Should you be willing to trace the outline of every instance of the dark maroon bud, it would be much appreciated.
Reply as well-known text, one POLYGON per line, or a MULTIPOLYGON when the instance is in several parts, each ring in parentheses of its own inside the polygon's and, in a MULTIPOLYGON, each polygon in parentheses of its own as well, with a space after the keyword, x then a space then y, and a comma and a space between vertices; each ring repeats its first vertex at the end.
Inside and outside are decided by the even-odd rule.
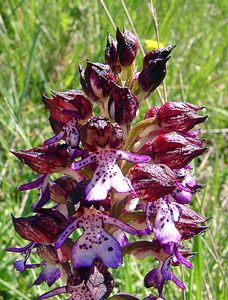
POLYGON ((53 98, 49 99, 43 94, 42 97, 43 102, 49 111, 51 115, 51 117, 57 121, 61 122, 64 124, 68 122, 73 118, 80 120, 87 120, 92 114, 92 105, 90 102, 81 91, 73 90, 69 90, 64 92, 53 92, 52 95, 53 98))
POLYGON ((95 151, 99 148, 103 148, 107 147, 114 148, 120 148, 122 144, 123 140, 123 132, 119 125, 117 124, 111 124, 108 119, 105 118, 101 116, 96 116, 89 119, 86 125, 83 126, 80 134, 82 143, 85 149, 91 151, 95 151))
POLYGON ((159 127, 161 127, 162 131, 165 132, 175 131, 178 132, 185 132, 191 130, 196 124, 204 122, 206 120, 207 116, 201 116, 196 113, 196 111, 201 110, 203 107, 193 105, 193 104, 186 102, 167 102, 160 108, 157 114, 157 118, 159 127))
POLYGON ((138 46, 138 41, 135 35, 130 32, 124 28, 124 30, 125 31, 121 32, 118 27, 117 28, 116 32, 117 46, 117 50, 119 58, 119 61, 122 66, 131 66, 134 61, 137 54, 138 46))
POLYGON ((144 119, 153 118, 155 118, 156 117, 158 112, 160 108, 160 106, 153 106, 155 107, 151 107, 147 112, 145 115, 144 119))
POLYGON ((68 199, 70 195, 75 189, 77 185, 77 181, 72 178, 68 176, 63 176, 53 181, 49 181, 49 186, 50 198, 55 202, 61 204, 66 204, 68 199))
POLYGON ((107 37, 107 42, 105 50, 105 61, 110 67, 115 74, 119 74, 121 72, 122 68, 119 62, 117 48, 117 41, 113 40, 112 36, 109 33, 107 37))
POLYGON ((180 180, 166 165, 157 165, 144 163, 140 163, 132 167, 129 172, 129 178, 137 194, 146 200, 151 202, 156 200, 166 195, 171 193, 176 187, 176 182, 180 180))
POLYGON ((41 244, 50 244, 54 242, 57 238, 60 233, 64 230, 67 224, 67 219, 59 212, 55 210, 49 209, 42 209, 39 214, 31 217, 27 217, 13 218, 13 222, 16 232, 23 238, 29 241, 35 242, 41 244))
POLYGON ((131 123, 135 117, 139 105, 137 99, 128 88, 124 87, 121 87, 115 84, 113 84, 113 90, 111 95, 109 99, 108 108, 110 117, 116 122, 121 125, 123 125, 131 123))
POLYGON ((167 47, 163 48, 158 48, 151 51, 146 54, 143 60, 143 68, 149 65, 152 60, 155 60, 159 58, 164 58, 162 59, 169 57, 172 51, 176 46, 168 45, 167 47))
POLYGON ((166 62, 170 59, 170 55, 171 51, 175 47, 170 45, 165 48, 161 49, 157 49, 150 52, 146 54, 144 58, 143 65, 143 69, 140 73, 138 78, 138 82, 141 89, 143 91, 148 93, 147 97, 158 87, 165 77, 166 75, 166 62))
POLYGON ((178 169, 183 168, 189 164, 191 160, 200 155, 204 153, 207 149, 201 147, 201 141, 193 138, 189 139, 184 137, 179 134, 175 133, 170 133, 166 134, 161 134, 152 141, 148 142, 139 150, 139 154, 147 155, 151 157, 154 163, 159 164, 165 164, 172 169, 178 169))
POLYGON ((82 87, 86 93, 96 101, 101 100, 110 96, 112 89, 112 83, 115 82, 115 77, 109 66, 110 65, 103 64, 98 62, 94 63, 87 61, 87 66, 85 70, 81 70, 81 79, 82 87))
POLYGON ((160 58, 150 61, 150 63, 145 67, 143 69, 140 73, 138 77, 138 82, 140 87, 142 91, 148 93, 148 97, 150 93, 151 93, 158 87, 165 77, 166 75, 166 62, 168 61, 169 57, 167 58, 160 58))
POLYGON ((33 170, 38 173, 43 174, 49 174, 57 172, 60 172, 71 165, 72 161, 69 157, 69 155, 65 146, 66 145, 54 144, 48 144, 50 145, 45 145, 27 150, 23 150, 16 152, 10 151, 16 156, 20 159, 22 163, 26 164, 33 170))

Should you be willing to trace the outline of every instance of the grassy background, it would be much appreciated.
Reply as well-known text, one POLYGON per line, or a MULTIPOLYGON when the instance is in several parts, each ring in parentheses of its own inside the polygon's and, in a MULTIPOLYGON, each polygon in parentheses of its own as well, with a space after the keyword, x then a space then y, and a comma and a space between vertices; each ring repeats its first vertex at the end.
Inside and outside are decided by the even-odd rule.
MULTIPOLYGON (((47 93, 51 90, 63 90, 71 88, 79 88, 78 63, 84 64, 86 59, 103 61, 107 32, 114 34, 112 26, 99 1, 33 0, 0 0, 0 146, 0 180, 1 184, 0 203, 0 299, 35 299, 38 293, 47 291, 46 285, 29 290, 28 285, 33 282, 35 274, 31 272, 20 274, 13 270, 12 263, 18 256, 4 251, 7 246, 25 244, 14 232, 10 217, 11 212, 16 216, 29 215, 31 203, 36 199, 36 192, 18 193, 17 186, 35 177, 29 169, 23 166, 9 153, 9 149, 22 149, 38 145, 51 134, 47 119, 47 115, 40 101, 40 90, 47 93)), ((189 246, 200 253, 194 259, 194 271, 176 271, 176 274, 184 279, 189 288, 184 294, 172 284, 167 285, 164 293, 168 299, 184 299, 189 300, 210 299, 225 300, 227 295, 225 290, 226 270, 225 260, 227 252, 226 218, 227 204, 224 198, 227 194, 225 144, 227 140, 228 114, 226 108, 225 90, 227 34, 225 28, 228 9, 226 0, 168 0, 159 0, 154 3, 156 7, 159 26, 160 39, 163 44, 172 43, 177 45, 169 62, 166 82, 169 100, 185 100, 206 106, 209 119, 202 127, 203 135, 207 142, 208 151, 202 159, 194 162, 195 172, 200 182, 206 183, 206 188, 194 200, 193 207, 209 217, 214 217, 209 221, 210 231, 194 240, 189 246)), ((153 267, 153 259, 148 259, 144 264, 131 257, 126 257, 124 266, 115 271, 116 281, 115 291, 124 291, 137 294, 141 298, 150 292, 142 287, 143 276, 153 267)), ((145 39, 155 39, 155 32, 146 0, 126 0, 126 5, 143 45, 145 39)), ((117 26, 131 28, 120 0, 105 1, 117 26)), ((150 103, 160 103, 156 92, 150 99, 150 103)), ((139 53, 137 60, 139 67, 143 58, 139 53)))

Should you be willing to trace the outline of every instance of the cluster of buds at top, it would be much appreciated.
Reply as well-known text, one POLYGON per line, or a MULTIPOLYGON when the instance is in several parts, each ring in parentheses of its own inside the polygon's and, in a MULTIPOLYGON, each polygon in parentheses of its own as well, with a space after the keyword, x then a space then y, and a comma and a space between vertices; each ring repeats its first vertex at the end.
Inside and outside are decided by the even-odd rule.
POLYGON ((205 121, 206 117, 197 112, 203 108, 186 102, 169 102, 149 109, 144 119, 134 126, 132 124, 143 101, 159 86, 166 74, 166 64, 174 47, 170 45, 162 49, 156 49, 145 55, 141 72, 135 73, 135 60, 138 48, 137 38, 126 29, 122 32, 117 28, 115 41, 109 33, 105 53, 105 63, 88 61, 85 68, 79 66, 80 78, 83 91, 70 90, 63 92, 52 92, 51 99, 42 94, 43 102, 50 114, 49 120, 54 135, 39 146, 29 150, 11 151, 14 155, 38 174, 38 178, 19 187, 19 191, 38 189, 38 200, 32 205, 33 215, 26 217, 13 217, 13 224, 18 235, 29 243, 25 247, 19 248, 8 248, 9 251, 21 254, 22 258, 14 262, 14 266, 20 273, 28 269, 43 268, 32 285, 38 285, 46 281, 49 287, 60 278, 65 284, 39 296, 38 300, 50 298, 60 294, 70 294, 70 300, 139 299, 135 296, 123 293, 117 294, 109 298, 114 285, 114 280, 108 268, 118 268, 123 262, 123 256, 129 254, 135 255, 139 260, 147 256, 153 256, 158 262, 158 266, 145 274, 144 284, 146 288, 155 287, 158 291, 158 295, 147 296, 144 300, 164 299, 163 286, 167 280, 171 280, 183 290, 186 286, 173 274, 173 267, 181 264, 192 269, 190 259, 193 254, 183 246, 183 242, 205 231, 207 218, 201 216, 187 206, 192 200, 195 193, 201 190, 202 185, 198 184, 193 176, 190 164, 192 160, 204 152, 203 142, 199 137, 200 132, 192 130, 194 126, 205 121), (40 258, 40 263, 30 264, 30 256, 36 253, 40 258), (129 235, 137 235, 138 241, 128 242, 129 235), (100 110, 100 115, 95 115, 93 108, 96 104, 100 110), (81 228, 76 239, 71 234, 81 228), (56 178, 56 173, 62 175, 56 178))

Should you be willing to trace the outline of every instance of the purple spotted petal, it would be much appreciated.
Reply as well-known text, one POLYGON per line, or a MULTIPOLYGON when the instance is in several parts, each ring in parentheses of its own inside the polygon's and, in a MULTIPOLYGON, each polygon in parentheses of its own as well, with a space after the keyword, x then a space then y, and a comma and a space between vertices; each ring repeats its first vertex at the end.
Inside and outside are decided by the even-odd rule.
POLYGON ((34 281, 33 285, 40 285, 41 283, 46 281, 49 287, 50 286, 56 281, 56 280, 60 278, 61 274, 60 270, 54 265, 48 263, 47 262, 45 267, 39 275, 39 277, 34 281))
POLYGON ((86 200, 89 201, 97 201, 106 199, 108 193, 111 188, 114 188, 117 192, 124 193, 134 191, 134 190, 128 178, 124 177, 118 165, 113 165, 110 161, 111 159, 107 160, 105 159, 96 169, 95 171, 92 179, 86 188, 86 200))
POLYGON ((69 235, 78 228, 82 227, 84 231, 83 235, 77 240, 73 248, 73 254, 72 252, 74 267, 87 267, 91 266, 93 262, 96 258, 100 258, 103 262, 103 264, 107 267, 117 268, 122 262, 122 250, 120 245, 116 239, 105 231, 104 230, 104 224, 113 225, 131 234, 136 234, 137 230, 125 223, 115 218, 109 216, 98 211, 94 208, 88 209, 84 208, 84 214, 69 225, 68 226, 58 239, 55 244, 55 248, 61 247, 64 242, 69 235))
POLYGON ((176 202, 172 202, 168 204, 171 215, 174 221, 177 222, 179 221, 182 213, 182 209, 180 205, 179 206, 176 202))
POLYGON ((65 131, 66 135, 66 141, 67 145, 68 145, 73 148, 77 148, 79 146, 80 138, 79 132, 77 128, 77 122, 73 119, 70 121, 65 125, 63 130, 65 131))
POLYGON ((156 237, 161 243, 162 244, 168 244, 174 242, 174 243, 178 243, 181 239, 181 235, 175 226, 173 214, 165 200, 158 200, 154 202, 153 203, 156 210, 156 216, 153 225, 153 231, 156 237))
POLYGON ((89 157, 84 158, 79 161, 72 163, 72 167, 71 165, 72 170, 76 171, 79 170, 84 167, 92 163, 96 162, 96 154, 92 154, 88 156, 89 157))
POLYGON ((82 267, 87 267, 91 266, 93 262, 96 258, 100 258, 106 267, 116 268, 122 264, 122 250, 118 242, 110 235, 104 231, 100 230, 93 230, 95 231, 91 234, 86 235, 86 232, 79 238, 73 248, 72 253, 73 263, 75 268, 82 267))
POLYGON ((123 193, 130 192, 134 193, 134 190, 129 179, 123 175, 117 163, 117 160, 120 159, 126 160, 130 162, 136 163, 143 162, 147 162, 151 159, 148 157, 130 153, 124 151, 113 149, 105 150, 94 153, 88 157, 81 160, 72 164, 72 170, 78 170, 92 163, 97 163, 97 167, 93 175, 92 179, 86 188, 86 201, 97 201, 106 199, 108 193, 111 188, 113 188, 118 192, 123 193))
POLYGON ((43 294, 38 297, 37 300, 41 300, 56 296, 57 295, 68 292, 66 290, 66 286, 62 286, 64 287, 60 287, 53 289, 53 290, 43 294))
POLYGON ((44 181, 47 175, 40 175, 37 180, 24 184, 19 187, 18 188, 19 191, 22 191, 34 189, 40 187, 44 181))

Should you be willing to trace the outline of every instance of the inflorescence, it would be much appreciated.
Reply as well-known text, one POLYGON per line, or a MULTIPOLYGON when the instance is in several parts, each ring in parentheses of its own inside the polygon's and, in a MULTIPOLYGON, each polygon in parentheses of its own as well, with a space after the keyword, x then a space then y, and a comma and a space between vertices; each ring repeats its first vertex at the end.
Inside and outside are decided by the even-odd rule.
MULTIPOLYGON (((96 300, 107 299, 113 290, 114 280, 108 268, 117 268, 123 264, 123 256, 130 254, 141 260, 150 255, 157 261, 157 267, 145 274, 144 284, 146 288, 156 287, 159 296, 151 295, 144 299, 165 299, 163 295, 163 287, 166 281, 170 280, 183 290, 187 287, 172 273, 175 266, 182 265, 191 269, 192 265, 190 261, 193 255, 183 242, 207 230, 206 217, 200 215, 189 207, 195 193, 201 190, 203 186, 196 182, 190 163, 196 157, 205 152, 199 130, 192 131, 194 126, 205 121, 207 117, 197 114, 203 108, 187 102, 167 102, 159 106, 153 106, 147 112, 143 120, 132 125, 143 103, 155 90, 166 76, 166 65, 174 46, 156 49, 146 54, 143 60, 143 66, 141 72, 136 72, 135 61, 138 48, 137 38, 125 28, 122 33, 117 27, 115 40, 108 34, 105 52, 105 63, 87 61, 86 67, 79 66, 80 80, 83 91, 75 90, 68 90, 64 92, 53 92, 51 98, 42 95, 43 102, 50 114, 49 120, 54 136, 45 141, 42 145, 32 149, 11 152, 38 174, 38 178, 19 187, 19 191, 38 189, 38 200, 32 205, 33 215, 28 217, 13 217, 13 222, 16 232, 29 243, 21 248, 8 248, 7 251, 18 253, 22 258, 14 262, 14 266, 19 273, 29 269, 39 268, 41 272, 33 285, 39 285, 45 281, 49 286, 61 278, 63 285, 41 295, 36 299, 40 300, 67 293, 71 300, 96 300), (40 263, 32 264, 29 258, 34 255, 40 256, 40 263), (93 109, 96 105, 101 113, 96 116, 93 109), (52 178, 55 173, 62 176, 52 178)), ((112 296, 110 299, 139 299, 132 295, 123 293, 112 296)))

